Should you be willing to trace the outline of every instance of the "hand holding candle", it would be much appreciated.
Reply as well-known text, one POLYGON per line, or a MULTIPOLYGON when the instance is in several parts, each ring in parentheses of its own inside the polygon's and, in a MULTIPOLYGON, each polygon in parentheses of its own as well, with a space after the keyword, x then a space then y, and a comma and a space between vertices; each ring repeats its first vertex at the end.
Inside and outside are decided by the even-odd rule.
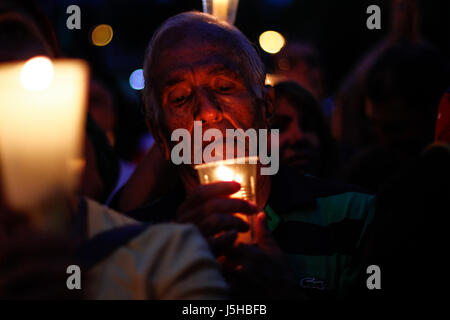
MULTIPOLYGON (((196 170, 198 171, 200 182, 203 184, 207 184, 219 181, 235 181, 239 183, 241 187, 237 192, 231 195, 231 198, 241 199, 249 202, 253 205, 257 205, 256 192, 256 177, 258 157, 249 157, 245 158, 239 158, 213 162, 208 163, 196 166, 196 170)), ((250 227, 249 232, 238 234, 238 242, 249 243, 253 243, 255 239, 254 234, 254 215, 245 215, 237 213, 236 216, 247 222, 250 227)))

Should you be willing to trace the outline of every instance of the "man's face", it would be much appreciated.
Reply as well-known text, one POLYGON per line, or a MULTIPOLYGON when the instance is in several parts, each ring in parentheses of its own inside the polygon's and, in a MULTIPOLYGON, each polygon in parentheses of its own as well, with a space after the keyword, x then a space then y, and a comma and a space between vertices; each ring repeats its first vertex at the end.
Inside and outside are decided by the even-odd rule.
POLYGON ((373 128, 374 135, 377 143, 383 146, 401 145, 409 141, 415 141, 423 134, 421 131, 423 119, 414 116, 414 114, 408 110, 408 107, 405 102, 399 99, 392 99, 385 102, 374 102, 369 99, 366 99, 365 112, 373 128))
MULTIPOLYGON (((225 139, 225 129, 266 128, 265 109, 262 104, 262 99, 257 97, 251 88, 253 84, 246 78, 242 70, 247 67, 241 65, 230 45, 215 38, 208 29, 216 27, 204 24, 194 37, 187 36, 179 37, 174 31, 166 36, 166 43, 156 56, 158 63, 154 70, 157 81, 157 98, 161 106, 163 123, 166 128, 162 134, 165 143, 166 154, 177 142, 170 142, 170 136, 173 131, 180 128, 187 129, 193 138, 193 129, 194 121, 201 121, 203 131, 214 127, 220 130, 225 139), (206 30, 206 35, 200 34, 206 30)), ((210 142, 203 142, 203 147, 210 142)))
POLYGON ((316 131, 318 129, 307 125, 306 121, 303 121, 301 112, 294 107, 287 99, 283 98, 276 99, 276 112, 274 118, 273 128, 280 128, 280 152, 281 162, 286 165, 293 167, 304 173, 317 174, 318 166, 320 162, 320 141, 316 131))

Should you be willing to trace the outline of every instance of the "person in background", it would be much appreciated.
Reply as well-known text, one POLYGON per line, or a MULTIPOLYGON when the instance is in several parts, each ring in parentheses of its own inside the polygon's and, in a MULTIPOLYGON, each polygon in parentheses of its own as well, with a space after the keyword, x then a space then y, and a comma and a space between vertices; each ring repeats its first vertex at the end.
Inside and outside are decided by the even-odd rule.
POLYGON ((5 0, 0 3, 0 41, 2 45, 0 48, 0 61, 6 62, 16 60, 25 60, 37 55, 45 55, 54 58, 61 56, 61 51, 57 41, 56 35, 48 19, 36 5, 32 0, 23 0, 19 1, 9 0, 5 0))
POLYGON ((392 301, 401 296, 408 301, 423 301, 425 293, 429 297, 438 299, 442 286, 442 281, 436 281, 436 275, 444 274, 448 268, 447 260, 442 257, 442 253, 447 251, 447 225, 442 222, 450 210, 450 120, 450 114, 449 91, 442 98, 436 123, 434 143, 425 148, 418 159, 410 165, 405 167, 396 175, 387 181, 382 187, 379 193, 377 203, 377 213, 373 223, 367 232, 367 236, 363 242, 364 253, 360 262, 362 271, 371 265, 379 266, 381 273, 381 290, 367 290, 366 283, 368 275, 364 272, 359 277, 352 294, 355 299, 364 299, 371 302, 386 301, 392 301))
POLYGON ((295 82, 281 82, 274 85, 275 95, 275 112, 272 127, 280 129, 280 158, 282 164, 293 167, 300 172, 313 175, 324 178, 330 178, 335 175, 340 165, 337 145, 332 136, 327 122, 316 99, 305 89, 295 82))
POLYGON ((370 129, 370 126, 365 113, 365 98, 367 73, 378 59, 380 55, 393 46, 401 44, 422 45, 425 43, 420 34, 420 22, 419 0, 392 0, 390 3, 390 18, 389 29, 386 37, 377 44, 366 54, 345 79, 336 94, 335 99, 335 107, 331 119, 331 127, 332 133, 339 144, 344 162, 354 156, 356 152, 373 144, 373 134, 370 129))
POLYGON ((115 140, 115 135, 114 133, 117 121, 117 112, 113 96, 107 86, 97 79, 91 79, 90 87, 88 111, 92 117, 105 134, 109 143, 113 148, 115 140))
POLYGON ((442 98, 439 105, 436 123, 435 136, 435 141, 438 142, 442 141, 445 142, 450 143, 450 88, 448 88, 446 92, 442 98))
POLYGON ((299 84, 314 96, 317 101, 321 101, 324 97, 325 91, 324 85, 323 72, 320 63, 318 54, 316 50, 312 45, 300 42, 301 41, 289 41, 278 54, 274 56, 275 63, 274 72, 275 74, 286 81, 293 81, 299 84))
POLYGON ((425 147, 433 141, 434 133, 434 127, 439 101, 449 84, 448 80, 450 76, 448 65, 437 52, 428 46, 420 45, 403 44, 392 47, 380 55, 368 73, 366 83, 365 113, 371 128, 373 139, 373 143, 360 151, 348 161, 342 173, 342 178, 348 183, 359 185, 376 192, 383 182, 403 167, 415 161, 425 147))
POLYGON ((92 117, 88 113, 86 125, 86 136, 84 148, 85 158, 85 166, 77 194, 88 197, 101 203, 105 203, 116 185, 119 174, 119 163, 117 157, 104 132, 97 124, 92 117))

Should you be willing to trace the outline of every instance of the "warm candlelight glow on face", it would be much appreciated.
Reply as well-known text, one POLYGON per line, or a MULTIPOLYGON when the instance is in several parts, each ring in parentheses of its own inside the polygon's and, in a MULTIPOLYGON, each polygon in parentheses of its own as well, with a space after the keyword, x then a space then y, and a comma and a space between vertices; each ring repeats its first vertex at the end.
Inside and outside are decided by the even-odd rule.
POLYGON ((47 89, 50 85, 53 79, 54 74, 53 65, 50 59, 46 57, 36 57, 27 61, 24 66, 21 73, 21 79, 23 87, 28 90, 33 91, 41 91, 47 89))

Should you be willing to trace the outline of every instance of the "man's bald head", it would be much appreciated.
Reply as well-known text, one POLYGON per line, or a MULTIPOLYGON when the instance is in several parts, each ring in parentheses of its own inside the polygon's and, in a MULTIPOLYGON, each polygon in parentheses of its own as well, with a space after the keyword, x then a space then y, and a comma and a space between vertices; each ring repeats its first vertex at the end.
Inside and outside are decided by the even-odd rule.
MULTIPOLYGON (((158 82, 161 78, 161 73, 165 71, 163 63, 161 58, 170 52, 180 55, 180 63, 182 59, 183 50, 188 50, 190 43, 202 44, 209 50, 223 50, 233 55, 249 87, 257 96, 261 96, 261 90, 264 86, 265 74, 264 66, 256 50, 245 36, 235 27, 225 22, 221 22, 213 16, 198 12, 186 12, 170 18, 156 31, 147 49, 144 65, 145 84, 144 95, 147 116, 150 122, 157 121, 160 107, 160 102, 155 96, 155 92, 158 88, 158 82)), ((204 52, 197 53, 200 59, 204 52)))

